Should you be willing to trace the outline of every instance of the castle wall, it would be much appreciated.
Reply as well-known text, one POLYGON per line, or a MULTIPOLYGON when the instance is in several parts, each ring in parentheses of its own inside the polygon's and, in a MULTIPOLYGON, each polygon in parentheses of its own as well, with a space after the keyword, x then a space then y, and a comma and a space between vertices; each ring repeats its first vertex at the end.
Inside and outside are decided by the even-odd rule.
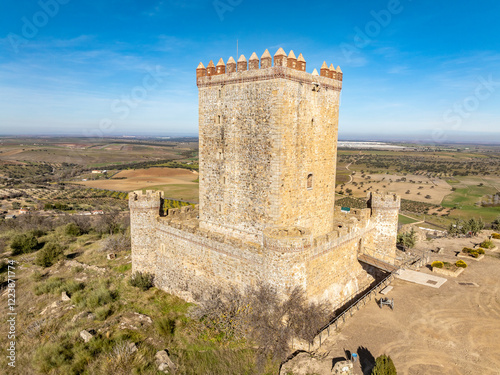
MULTIPOLYGON (((149 272, 155 274, 155 286, 189 301, 198 301, 212 290, 233 285, 244 291, 245 287, 266 284, 276 287, 282 293, 293 287, 302 286, 311 300, 323 300, 335 305, 354 293, 371 280, 357 260, 357 253, 360 247, 372 242, 375 229, 370 222, 357 220, 364 215, 351 216, 352 224, 323 236, 313 237, 310 230, 293 227, 265 230, 263 245, 241 241, 235 238, 199 229, 189 217, 177 210, 167 217, 159 217, 157 207, 150 201, 151 195, 132 193, 130 200, 131 210, 133 271, 149 272)), ((195 211, 190 217, 197 217, 195 211)))

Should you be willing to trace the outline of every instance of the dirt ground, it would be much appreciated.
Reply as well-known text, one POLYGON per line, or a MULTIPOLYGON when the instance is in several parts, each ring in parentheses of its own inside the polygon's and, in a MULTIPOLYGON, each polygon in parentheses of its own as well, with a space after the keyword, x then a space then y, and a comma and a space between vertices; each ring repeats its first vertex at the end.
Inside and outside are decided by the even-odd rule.
MULTIPOLYGON (((498 252, 490 252, 480 261, 464 259, 469 266, 456 278, 451 277, 438 289, 397 279, 392 282, 393 290, 386 296, 394 299, 394 311, 385 305, 381 310, 373 300, 359 311, 325 341, 317 353, 332 358, 345 357, 345 349, 358 353, 360 360, 354 365, 356 375, 363 374, 362 363, 366 374, 370 374, 370 362, 374 362, 374 358, 384 353, 392 357, 399 375, 479 375, 500 374, 500 258, 498 252), (476 283, 471 286, 463 283, 476 283)), ((465 246, 471 247, 485 239, 484 232, 481 237, 470 239, 439 239, 420 243, 419 247, 427 249, 444 248, 442 254, 432 254, 431 260, 456 261, 455 251, 459 251, 465 246)), ((421 272, 432 273, 428 268, 422 268, 421 272)), ((328 365, 331 369, 332 359, 328 365)))
POLYGON ((402 198, 429 203, 440 204, 444 197, 451 193, 451 186, 444 180, 437 178, 430 178, 426 176, 409 174, 405 176, 407 182, 395 182, 402 176, 387 174, 371 174, 369 180, 362 178, 358 171, 354 176, 351 183, 345 183, 344 189, 351 188, 355 197, 365 197, 367 193, 363 192, 369 187, 373 187, 368 191, 376 191, 378 188, 380 192, 394 192, 400 195, 402 198), (357 182, 359 186, 354 186, 352 182, 357 182), (364 182, 364 185, 360 187, 360 182, 364 182), (429 199, 424 197, 428 195, 432 197, 429 199), (410 180, 415 181, 415 183, 411 183, 410 180), (410 193, 406 194, 409 189, 410 193))
POLYGON ((191 184, 196 185, 193 181, 198 178, 198 173, 194 171, 190 171, 185 169, 173 168, 150 168, 148 169, 126 170, 114 175, 112 179, 104 180, 106 179, 91 181, 78 182, 76 183, 90 187, 128 192, 133 190, 145 188, 149 186, 153 186, 171 184, 191 184), (125 178, 123 179, 115 179, 117 178, 125 178))

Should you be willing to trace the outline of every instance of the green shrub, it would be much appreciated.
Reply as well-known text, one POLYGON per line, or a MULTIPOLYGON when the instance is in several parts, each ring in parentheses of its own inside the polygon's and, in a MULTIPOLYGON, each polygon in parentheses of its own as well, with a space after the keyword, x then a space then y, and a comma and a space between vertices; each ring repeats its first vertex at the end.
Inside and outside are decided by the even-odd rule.
POLYGON ((13 255, 15 255, 32 252, 38 249, 38 241, 36 237, 30 233, 25 234, 21 234, 14 236, 11 242, 11 247, 13 251, 13 255))
POLYGON ((500 234, 496 233, 492 233, 492 238, 495 239, 500 239, 500 234))
POLYGON ((135 272, 131 277, 129 281, 130 285, 136 287, 137 287, 145 291, 149 289, 154 286, 154 275, 150 273, 135 272))
POLYGON ((471 254, 470 253, 475 251, 474 249, 466 247, 465 246, 462 250, 463 253, 471 254))
POLYGON ((444 263, 441 261, 435 261, 431 263, 431 266, 434 268, 442 268, 444 267, 444 263))
POLYGON ((383 354, 376 359, 375 367, 372 370, 371 375, 397 375, 397 372, 393 362, 390 356, 385 356, 387 355, 383 354))
POLYGON ((482 248, 478 248, 477 251, 478 254, 485 254, 485 250, 482 248))
POLYGON ((93 290, 87 295, 86 302, 86 306, 93 309, 107 304, 112 302, 115 300, 116 294, 112 291, 109 290, 102 286, 98 288, 93 290))
POLYGON ((45 245, 36 255, 35 260, 35 264, 44 267, 49 267, 56 263, 62 256, 64 252, 61 246, 56 243, 50 242, 45 245))
POLYGON ((32 275, 32 277, 33 281, 38 282, 39 282, 43 279, 43 275, 40 271, 36 270, 35 270, 32 275))
POLYGON ((458 267, 462 268, 466 268, 467 266, 466 262, 463 261, 463 260, 459 260, 454 264, 458 267))
POLYGON ((98 320, 103 321, 113 314, 113 312, 114 312, 112 307, 108 305, 107 305, 99 307, 95 311, 95 315, 98 320))
POLYGON ((39 229, 34 229, 30 231, 29 230, 29 234, 32 234, 34 237, 39 238, 45 235, 46 235, 46 231, 39 229))
POLYGON ((483 240, 485 241, 481 242, 479 246, 483 248, 490 249, 495 247, 493 246, 495 246, 491 240, 483 240))
POLYGON ((82 234, 80 227, 76 224, 74 223, 70 223, 65 226, 64 234, 71 236, 76 237, 82 234))

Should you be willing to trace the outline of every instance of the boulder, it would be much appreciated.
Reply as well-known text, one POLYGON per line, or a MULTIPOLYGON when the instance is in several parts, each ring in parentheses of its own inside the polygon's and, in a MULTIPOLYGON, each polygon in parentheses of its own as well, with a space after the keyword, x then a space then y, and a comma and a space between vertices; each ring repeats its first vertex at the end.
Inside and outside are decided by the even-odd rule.
POLYGON ((168 354, 166 350, 161 350, 156 353, 155 358, 156 362, 158 366, 158 370, 166 373, 170 373, 170 372, 174 373, 177 369, 176 365, 173 363, 168 354))
POLYGON ((68 301, 72 300, 70 298, 64 290, 61 294, 61 300, 64 301, 68 301))
POLYGON ((80 333, 80 336, 86 343, 90 341, 93 337, 93 336, 90 332, 86 330, 82 330, 80 333))

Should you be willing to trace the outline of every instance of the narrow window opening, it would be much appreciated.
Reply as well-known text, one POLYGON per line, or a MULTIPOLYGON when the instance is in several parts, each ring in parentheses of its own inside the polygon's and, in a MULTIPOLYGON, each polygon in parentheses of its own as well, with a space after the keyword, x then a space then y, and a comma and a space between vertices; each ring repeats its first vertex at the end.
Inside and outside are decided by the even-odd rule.
POLYGON ((311 126, 314 126, 314 119, 315 118, 311 119, 311 126))
POLYGON ((217 123, 220 124, 221 124, 221 117, 219 114, 217 117, 217 123))
POLYGON ((313 187, 313 175, 311 172, 309 175, 308 173, 307 180, 307 189, 312 189, 313 187))

